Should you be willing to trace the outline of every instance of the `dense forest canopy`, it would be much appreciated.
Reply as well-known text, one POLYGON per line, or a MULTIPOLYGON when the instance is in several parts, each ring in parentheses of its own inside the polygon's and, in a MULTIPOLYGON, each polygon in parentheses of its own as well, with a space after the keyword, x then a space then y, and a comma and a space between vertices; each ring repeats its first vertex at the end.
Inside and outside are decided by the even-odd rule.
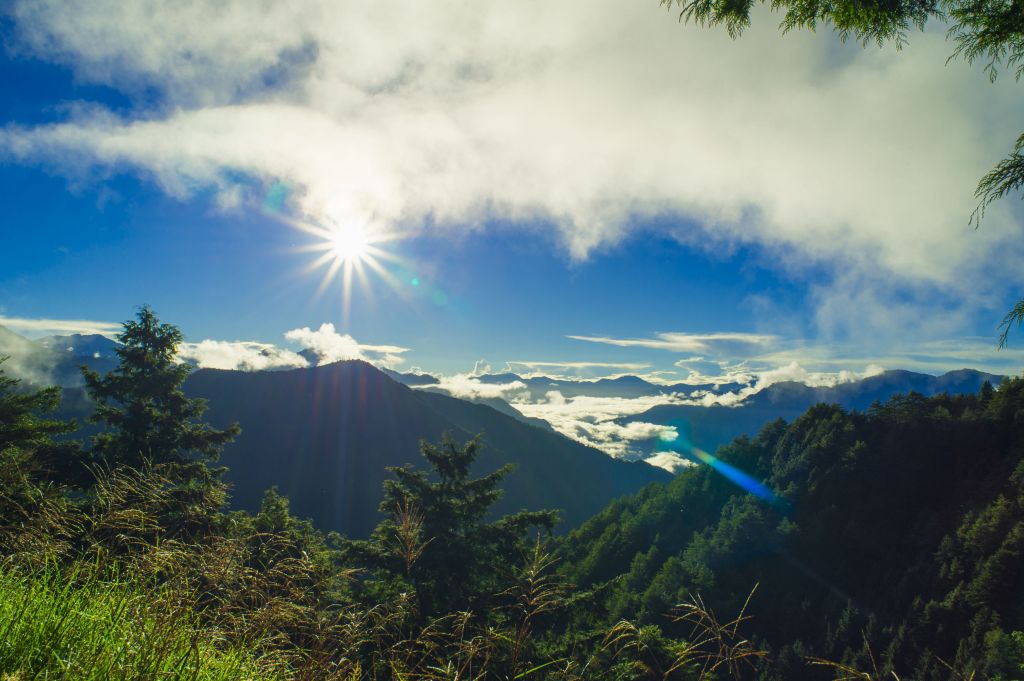
POLYGON ((666 609, 698 592, 709 603, 726 610, 740 606, 754 583, 761 585, 749 608, 766 643, 778 654, 780 678, 793 678, 808 654, 865 665, 869 646, 886 665, 912 678, 949 678, 945 663, 994 675, 999 663, 986 661, 991 651, 1024 627, 1024 582, 1020 574, 1024 555, 1024 382, 1016 378, 972 396, 925 398, 911 393, 857 414, 823 403, 788 425, 780 421, 768 425, 753 439, 741 438, 717 451, 719 457, 763 480, 787 502, 784 506, 767 504, 706 467, 688 471, 668 485, 616 502, 563 542, 566 576, 584 587, 613 579, 607 617, 638 617, 657 623, 666 609))

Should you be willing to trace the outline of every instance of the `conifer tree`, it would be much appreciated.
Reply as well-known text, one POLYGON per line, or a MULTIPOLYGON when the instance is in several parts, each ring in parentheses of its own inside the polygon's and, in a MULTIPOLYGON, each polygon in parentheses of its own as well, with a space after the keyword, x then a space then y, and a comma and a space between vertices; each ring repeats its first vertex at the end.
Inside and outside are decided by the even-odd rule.
POLYGON ((369 542, 349 542, 349 552, 374 568, 409 581, 415 589, 422 616, 469 610, 479 613, 485 612, 491 599, 506 588, 516 567, 527 555, 525 539, 530 528, 552 529, 557 519, 555 511, 521 511, 488 523, 487 516, 502 493, 498 486, 514 467, 508 464, 481 478, 471 479, 470 471, 482 445, 478 436, 460 446, 446 433, 439 445, 421 441, 421 452, 433 471, 416 470, 410 465, 389 468, 396 478, 384 482, 384 498, 380 510, 389 516, 374 531, 369 542))
POLYGON ((5 358, 0 358, 0 528, 17 525, 29 519, 39 502, 47 493, 73 481, 80 461, 78 448, 74 442, 61 442, 54 439, 75 430, 74 423, 47 418, 45 414, 56 409, 60 401, 60 388, 52 387, 36 391, 19 390, 19 380, 7 376, 1 367, 5 358))
POLYGON ((97 407, 89 421, 104 425, 105 429, 93 438, 91 453, 94 463, 111 468, 124 466, 137 469, 152 465, 170 482, 172 495, 177 507, 164 519, 172 530, 189 535, 209 526, 225 498, 224 487, 220 479, 225 469, 209 467, 218 459, 222 447, 236 436, 240 429, 236 423, 221 431, 199 420, 206 408, 205 401, 187 397, 181 388, 190 371, 190 366, 176 361, 177 346, 184 338, 177 327, 160 321, 150 307, 142 306, 134 319, 127 321, 118 339, 123 345, 116 351, 121 361, 117 368, 105 375, 83 368, 87 389, 97 407))

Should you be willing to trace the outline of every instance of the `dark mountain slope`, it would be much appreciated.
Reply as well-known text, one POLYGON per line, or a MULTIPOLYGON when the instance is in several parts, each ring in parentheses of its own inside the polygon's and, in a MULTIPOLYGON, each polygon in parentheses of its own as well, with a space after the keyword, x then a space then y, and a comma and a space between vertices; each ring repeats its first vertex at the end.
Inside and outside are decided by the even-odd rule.
MULTIPOLYGON (((480 398, 468 400, 472 402, 488 406, 501 413, 510 416, 523 423, 548 431, 555 432, 550 423, 540 418, 528 417, 503 399, 495 397, 496 398, 480 398)), ((438 393, 428 388, 424 391, 438 393)))
POLYGON ((573 528, 619 495, 634 492, 651 482, 668 480, 668 473, 645 464, 621 462, 557 435, 522 423, 491 408, 440 395, 416 391, 398 383, 364 362, 349 361, 309 369, 275 372, 196 371, 187 381, 186 392, 209 401, 208 421, 220 427, 236 420, 242 424, 242 436, 225 450, 222 462, 229 467, 228 477, 236 506, 257 509, 263 490, 275 484, 289 498, 297 515, 310 517, 321 527, 364 537, 375 525, 386 467, 410 463, 419 466, 418 440, 437 440, 446 430, 460 441, 482 431, 486 445, 477 463, 477 474, 489 472, 510 461, 518 467, 504 485, 506 493, 496 510, 500 513, 521 509, 560 508, 565 529, 573 528))

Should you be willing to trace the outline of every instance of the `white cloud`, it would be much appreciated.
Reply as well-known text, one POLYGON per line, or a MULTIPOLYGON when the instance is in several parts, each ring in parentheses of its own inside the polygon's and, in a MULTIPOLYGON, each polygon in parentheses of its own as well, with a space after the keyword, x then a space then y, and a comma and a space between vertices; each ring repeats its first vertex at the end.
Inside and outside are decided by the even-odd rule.
POLYGON ((648 464, 660 467, 672 473, 679 473, 687 468, 697 465, 691 460, 683 457, 673 452, 663 451, 646 458, 643 460, 648 464))
POLYGON ((77 320, 34 318, 23 318, 0 316, 0 325, 29 337, 38 337, 48 335, 97 334, 112 338, 123 330, 122 324, 118 323, 89 320, 77 320))
POLYGON ((587 378, 594 373, 598 373, 600 378, 611 378, 624 372, 636 373, 650 367, 650 363, 638 362, 604 362, 582 361, 533 361, 511 360, 505 363, 508 369, 525 377, 544 376, 555 378, 563 377, 573 379, 587 378), (621 373, 609 375, 609 370, 621 373))
POLYGON ((474 364, 474 366, 469 375, 475 377, 492 373, 491 365, 485 359, 479 359, 474 364))
MULTIPOLYGON (((197 367, 247 371, 284 369, 310 366, 310 361, 295 351, 272 344, 253 341, 224 341, 207 339, 199 342, 187 342, 179 345, 178 354, 184 360, 195 362, 197 367)), ((409 350, 399 346, 361 344, 348 334, 339 334, 331 323, 324 323, 316 330, 306 327, 289 330, 284 335, 287 340, 297 343, 310 350, 317 356, 314 364, 326 364, 343 360, 359 359, 379 366, 391 368, 404 361, 402 354, 409 350)))
POLYGON ((624 425, 615 423, 615 419, 641 413, 660 404, 684 403, 682 399, 675 396, 660 396, 633 398, 581 396, 567 398, 557 391, 550 391, 544 401, 533 403, 522 401, 513 402, 514 406, 526 416, 544 419, 558 432, 581 443, 597 448, 616 458, 636 458, 640 455, 635 443, 659 438, 667 442, 675 439, 678 435, 673 427, 641 422, 631 422, 624 425))
POLYGON ((270 344, 247 341, 223 341, 206 339, 197 343, 181 343, 178 348, 178 355, 181 359, 194 362, 199 368, 205 368, 246 371, 254 371, 306 367, 310 364, 306 359, 292 351, 270 344))
POLYGON ((324 323, 316 330, 306 327, 289 330, 284 335, 287 340, 301 344, 319 356, 319 365, 343 360, 360 359, 382 366, 393 367, 403 362, 402 354, 408 352, 408 348, 389 345, 367 345, 358 343, 351 335, 338 333, 332 323, 324 323))
POLYGON ((38 385, 54 384, 54 366, 59 360, 59 353, 38 343, 29 340, 15 333, 7 333, 0 329, 0 370, 11 377, 38 385))
POLYGON ((521 380, 498 384, 481 382, 477 379, 478 374, 472 373, 470 374, 460 374, 439 378, 438 383, 416 387, 432 390, 442 390, 457 398, 468 399, 478 399, 499 398, 507 400, 514 399, 526 390, 526 385, 521 380))
MULTIPOLYGON (((784 382, 797 382, 813 387, 833 387, 840 384, 857 381, 882 373, 884 369, 877 365, 871 364, 862 371, 842 370, 835 372, 810 372, 794 361, 786 365, 753 373, 753 382, 740 389, 721 393, 710 391, 695 391, 685 403, 706 406, 716 405, 733 407, 739 405, 749 397, 777 383, 784 382)), ((751 374, 745 371, 736 373, 736 378, 750 379, 751 374)))
POLYGON ((710 385, 717 386, 730 383, 747 384, 754 382, 758 376, 745 359, 739 360, 735 359, 713 361, 702 358, 680 359, 673 365, 686 370, 687 374, 679 383, 691 385, 710 385))
POLYGON ((882 373, 884 369, 877 365, 871 364, 864 370, 860 372, 848 370, 842 370, 838 372, 810 372, 796 362, 792 362, 787 365, 760 372, 757 377, 757 386, 759 390, 780 382, 797 382, 813 387, 831 387, 844 383, 856 381, 882 373))
MULTIPOLYGON (((187 198, 213 189, 227 206, 250 203, 261 185, 277 179, 289 185, 297 219, 323 225, 362 223, 378 229, 419 224, 426 215, 437 229, 472 230, 492 216, 556 232, 573 258, 617 244, 648 217, 680 241, 719 251, 743 242, 761 244, 779 269, 829 262, 840 276, 817 290, 822 328, 847 332, 856 325, 842 299, 852 280, 874 280, 870 293, 851 302, 877 311, 902 300, 898 292, 930 286, 905 304, 897 328, 914 329, 936 296, 963 301, 960 310, 977 309, 971 291, 1002 292, 1014 279, 1022 252, 1020 229, 1007 202, 995 205, 983 230, 966 230, 974 183, 1011 146, 1020 121, 1019 91, 1009 77, 991 87, 979 70, 944 62, 951 49, 939 29, 916 35, 902 52, 838 44, 829 32, 778 35, 776 14, 758 9, 749 33, 734 42, 721 31, 680 25, 655 4, 576 0, 431 4, 311 0, 283 3, 252 1, 146 2, 33 0, 13 4, 17 49, 74 66, 78 79, 112 85, 148 104, 127 116, 88 106, 71 107, 65 123, 0 130, 0 154, 27 162, 45 162, 76 176, 94 169, 142 172, 173 196, 187 198)), ((673 348, 713 341, 693 337, 662 340, 673 348)), ((888 321, 867 315, 871 332, 888 321)))
POLYGON ((722 332, 706 334, 698 334, 678 332, 663 332, 655 334, 655 338, 619 338, 600 336, 568 335, 570 339, 611 345, 621 347, 634 347, 664 350, 683 353, 704 352, 717 348, 730 347, 759 346, 773 343, 778 340, 776 336, 765 334, 733 332, 722 332))
POLYGON ((813 367, 815 372, 838 373, 845 371, 863 374, 879 367, 891 369, 904 369, 937 375, 955 369, 972 368, 1003 375, 1019 375, 1024 364, 1024 349, 1013 347, 997 351, 994 335, 989 337, 940 338, 910 342, 895 342, 887 348, 862 348, 838 345, 814 345, 798 344, 791 347, 778 349, 750 358, 749 362, 765 367, 777 367, 796 362, 804 367, 813 367))
POLYGON ((653 372, 649 378, 654 382, 696 385, 749 384, 759 383, 764 387, 776 375, 813 385, 830 385, 868 376, 886 369, 904 369, 936 374, 963 368, 973 368, 1003 375, 1018 375, 1024 365, 1024 349, 1014 346, 1014 335, 1009 348, 997 351, 995 335, 950 337, 943 332, 945 327, 958 324, 942 309, 904 335, 901 324, 914 317, 913 308, 876 301, 877 305, 856 302, 866 295, 863 288, 854 286, 848 294, 832 293, 828 304, 818 308, 818 316, 835 319, 827 325, 847 324, 860 330, 828 334, 828 340, 808 341, 761 333, 720 333, 694 334, 683 332, 659 333, 649 337, 622 338, 572 335, 568 338, 634 349, 657 349, 689 355, 676 359, 672 364, 683 372, 679 378, 668 372, 653 372), (871 329, 870 338, 861 336, 871 329))

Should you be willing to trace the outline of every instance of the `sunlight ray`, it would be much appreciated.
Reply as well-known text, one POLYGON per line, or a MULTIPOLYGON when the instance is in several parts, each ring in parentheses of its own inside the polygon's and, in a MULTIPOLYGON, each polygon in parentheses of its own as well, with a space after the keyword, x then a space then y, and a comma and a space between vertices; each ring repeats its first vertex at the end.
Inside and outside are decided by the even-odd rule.
POLYGON ((348 324, 350 315, 351 303, 353 264, 351 260, 343 260, 342 281, 342 320, 344 325, 348 324))
POLYGON ((321 281, 315 295, 316 300, 323 296, 331 282, 335 277, 339 269, 343 264, 341 260, 334 259, 330 264, 321 281))

